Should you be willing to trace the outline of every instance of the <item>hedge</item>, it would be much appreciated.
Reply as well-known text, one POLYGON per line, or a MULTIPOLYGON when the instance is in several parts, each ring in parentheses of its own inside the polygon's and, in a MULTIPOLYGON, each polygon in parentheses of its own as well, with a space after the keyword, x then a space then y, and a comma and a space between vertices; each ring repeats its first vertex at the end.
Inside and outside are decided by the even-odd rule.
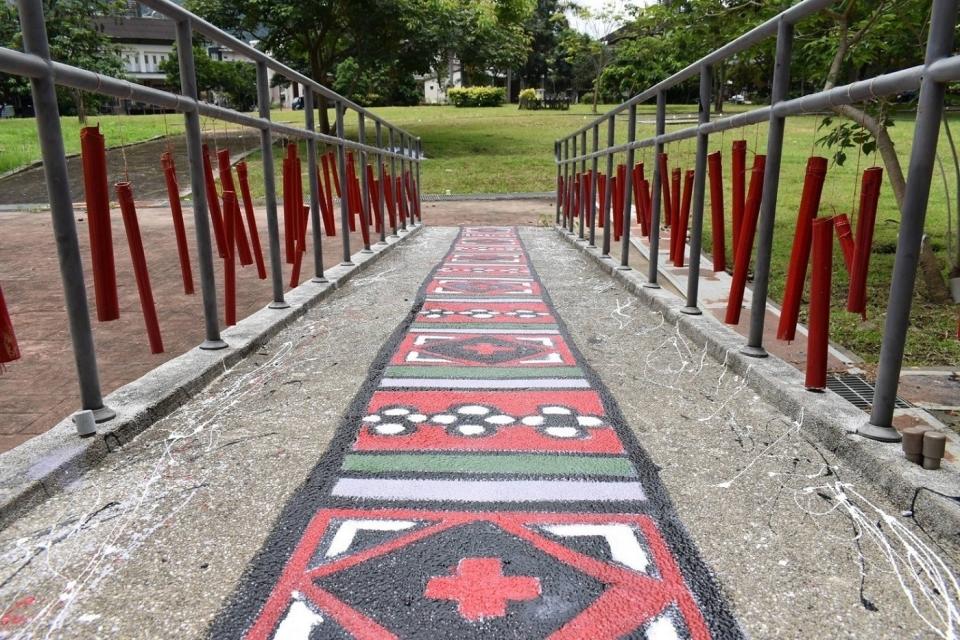
POLYGON ((505 97, 505 92, 503 88, 477 86, 479 87, 452 88, 447 91, 447 96, 450 102, 456 107, 495 107, 503 104, 505 97))

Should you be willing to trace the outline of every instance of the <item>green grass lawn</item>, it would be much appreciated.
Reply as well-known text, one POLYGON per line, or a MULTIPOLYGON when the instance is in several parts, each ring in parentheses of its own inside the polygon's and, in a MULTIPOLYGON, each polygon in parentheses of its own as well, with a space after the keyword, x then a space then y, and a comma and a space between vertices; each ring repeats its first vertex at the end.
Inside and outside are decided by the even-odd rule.
MULTIPOLYGON (((550 191, 554 188, 556 171, 552 156, 553 141, 591 120, 590 107, 575 106, 568 112, 518 111, 514 105, 497 108, 395 107, 376 109, 378 115, 422 137, 427 161, 423 163, 422 182, 425 194, 550 191)), ((843 311, 847 279, 837 247, 831 337, 838 343, 864 357, 870 364, 877 360, 900 217, 889 185, 883 186, 870 273, 867 323, 843 311)), ((770 291, 773 300, 781 300, 806 160, 811 153, 826 154, 823 149, 813 148, 819 117, 809 116, 789 119, 786 132, 770 291)), ((907 365, 954 365, 960 361, 960 341, 956 340, 957 307, 928 305, 918 296, 907 346, 907 365)), ((183 121, 179 115, 122 116, 97 117, 110 145, 147 139, 154 136, 182 131, 183 121)), ((861 171, 875 162, 873 157, 858 158, 854 152, 843 167, 830 166, 820 214, 855 213, 855 190, 861 171)), ((32 120, 0 121, 0 172, 39 158, 32 120)), ((945 266, 947 261, 947 216, 944 184, 936 174, 926 225, 937 254, 945 266)), ((765 127, 759 126, 712 136, 710 150, 723 149, 727 206, 729 212, 730 143, 737 138, 748 139, 750 149, 766 150, 765 127)), ((912 115, 897 118, 891 133, 906 171, 913 131, 912 115)), ((690 140, 668 146, 672 166, 693 167, 696 142, 690 140)), ((79 150, 76 118, 63 118, 67 153, 79 150)), ((637 134, 642 137, 653 134, 653 106, 643 105, 637 134)), ((262 171, 256 154, 248 159, 252 188, 262 197, 262 171)), ((303 112, 275 111, 274 120, 302 124, 303 112)), ((709 213, 705 219, 704 247, 712 250, 709 213)), ((693 105, 671 106, 671 113, 694 113, 693 105)), ((625 120, 617 119, 617 141, 625 140, 625 120)), ((356 118, 347 121, 347 135, 356 136, 356 118)), ((652 160, 650 150, 637 151, 637 161, 652 160)), ((204 131, 212 132, 214 125, 205 119, 204 131)), ((729 227, 727 255, 731 255, 729 227)), ((373 126, 367 130, 372 140, 373 126)))

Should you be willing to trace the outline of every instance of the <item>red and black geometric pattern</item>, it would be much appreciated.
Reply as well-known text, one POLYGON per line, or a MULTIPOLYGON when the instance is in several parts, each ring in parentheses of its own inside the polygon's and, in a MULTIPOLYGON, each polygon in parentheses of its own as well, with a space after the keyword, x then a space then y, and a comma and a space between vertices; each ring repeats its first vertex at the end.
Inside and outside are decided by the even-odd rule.
POLYGON ((234 599, 210 630, 213 637, 290 640, 326 638, 517 638, 674 640, 742 637, 742 633, 675 514, 654 466, 637 444, 611 397, 575 348, 537 278, 515 229, 495 227, 465 228, 421 290, 412 319, 397 339, 385 346, 325 456, 284 511, 266 546, 247 572, 234 599))

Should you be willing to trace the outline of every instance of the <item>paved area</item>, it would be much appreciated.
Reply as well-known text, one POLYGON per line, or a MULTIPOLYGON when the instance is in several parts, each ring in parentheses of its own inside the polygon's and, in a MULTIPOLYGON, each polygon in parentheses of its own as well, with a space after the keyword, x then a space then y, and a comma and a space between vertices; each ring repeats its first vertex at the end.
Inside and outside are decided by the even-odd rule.
MULTIPOLYGON (((80 406, 51 224, 48 211, 0 211, 0 278, 24 358, 7 366, 0 378, 0 453, 48 430, 80 406)), ((165 202, 143 201, 138 212, 165 349, 164 354, 152 355, 146 340, 140 305, 119 213, 114 211, 113 241, 117 262, 121 319, 106 323, 93 323, 102 385, 105 395, 202 342, 202 308, 199 295, 184 296, 169 207, 165 202)), ((503 202, 486 202, 481 206, 468 202, 423 203, 423 215, 433 225, 484 224, 536 225, 551 205, 543 200, 518 200, 503 202)), ((254 266, 238 269, 237 318, 242 318, 263 307, 273 298, 270 281, 258 279, 254 266)), ((90 307, 94 314, 93 280, 90 269, 89 234, 83 209, 77 208, 77 223, 90 307)), ((328 267, 338 264, 342 257, 341 236, 323 238, 324 265, 328 267)), ((184 215, 193 268, 195 288, 199 291, 192 214, 189 204, 184 203, 184 215)), ((267 235, 265 210, 258 208, 256 212, 265 256, 267 235)), ((350 234, 353 251, 363 246, 360 232, 350 234)), ((217 283, 222 283, 222 264, 215 260, 217 283)), ((128 148, 138 154, 155 142, 128 148)), ((284 264, 284 285, 289 285, 289 265, 284 264)), ((305 261, 302 273, 304 281, 312 276, 305 261)), ((156 148, 145 155, 155 159, 156 148)), ((308 250, 312 251, 312 240, 308 239, 308 250)))
MULTIPOLYGON (((600 626, 572 637, 951 637, 957 633, 956 548, 939 546, 831 455, 803 437, 795 416, 784 416, 751 393, 743 381, 682 337, 548 230, 521 229, 522 255, 538 276, 526 284, 543 303, 529 323, 557 323, 559 334, 478 334, 468 349, 414 344, 421 324, 432 334, 446 325, 502 322, 478 309, 492 304, 476 280, 469 291, 437 291, 439 272, 418 301, 421 285, 447 253, 459 231, 432 227, 409 241, 171 415, 72 485, 0 533, 0 637, 312 637, 337 637, 334 624, 367 638, 366 618, 402 637, 448 637, 432 628, 481 630, 507 624, 506 632, 485 637, 537 637, 605 611, 600 626), (509 394, 513 405, 475 421, 486 401, 471 402, 464 421, 456 407, 388 407, 386 395, 407 394, 418 404, 436 391, 418 386, 379 387, 384 380, 435 381, 389 367, 476 369, 463 362, 403 362, 413 351, 426 360, 486 357, 479 369, 506 371, 517 363, 488 361, 515 356, 548 360, 535 366, 579 369, 548 389, 509 394), (436 434, 423 442, 491 442, 516 429, 532 430, 540 441, 564 443, 578 455, 540 448, 532 455, 546 456, 531 475, 517 452, 408 450, 396 445, 364 450, 364 442, 414 440, 421 428, 436 434), (574 493, 543 503, 560 482, 594 484, 599 499, 586 506, 574 493), (552 356, 519 348, 521 336, 551 338, 567 348, 552 356), (618 475, 550 472, 558 459, 566 465, 613 464, 618 475), (577 450, 609 431, 624 450, 590 454, 577 450), (621 630, 667 601, 678 603, 633 631, 621 630), (438 501, 408 495, 410 486, 435 491, 450 484, 438 501), (598 393, 593 405, 571 405, 573 395, 598 393), (483 497, 494 482, 507 483, 492 503, 483 497), (482 459, 509 456, 491 469, 482 459), (534 393, 559 394, 540 405, 534 393), (301 568, 317 572, 316 580, 304 581, 301 568), (442 313, 457 303, 468 315, 442 313), (410 633, 411 611, 423 616, 410 633)), ((490 389, 470 390, 458 383, 452 394, 497 393, 490 389)), ((463 370, 443 380, 471 380, 463 370)))

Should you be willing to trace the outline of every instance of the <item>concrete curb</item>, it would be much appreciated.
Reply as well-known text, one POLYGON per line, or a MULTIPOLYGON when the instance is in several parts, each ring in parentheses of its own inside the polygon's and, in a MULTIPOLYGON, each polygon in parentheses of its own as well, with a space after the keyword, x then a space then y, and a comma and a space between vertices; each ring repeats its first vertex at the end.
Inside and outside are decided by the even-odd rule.
POLYGON ((817 394, 804 390, 802 373, 774 355, 764 359, 751 358, 740 353, 744 339, 709 314, 693 317, 680 312, 686 303, 666 290, 643 287, 646 277, 637 270, 618 271, 619 260, 601 260, 599 250, 588 248, 586 243, 556 227, 557 234, 583 253, 648 306, 659 312, 698 346, 705 347, 713 358, 726 364, 766 401, 779 408, 789 420, 801 420, 803 429, 885 493, 900 510, 913 510, 913 517, 925 531, 956 543, 960 537, 960 502, 942 496, 960 496, 960 476, 944 471, 927 471, 905 460, 899 444, 884 444, 855 435, 856 430, 868 419, 866 415, 832 392, 817 394))
POLYGON ((105 398, 105 403, 117 411, 117 417, 101 425, 96 436, 85 439, 78 438, 71 418, 66 418, 49 431, 11 450, 0 455, 0 531, 10 524, 20 513, 60 490, 121 446, 179 407, 222 374, 303 315, 398 244, 418 233, 424 225, 418 225, 397 238, 388 238, 388 245, 373 246, 373 254, 357 253, 352 256, 353 266, 337 266, 325 271, 328 283, 317 284, 307 281, 285 295, 290 308, 278 310, 263 308, 221 333, 231 347, 216 351, 204 351, 197 347, 161 365, 140 378, 114 391, 105 398))

